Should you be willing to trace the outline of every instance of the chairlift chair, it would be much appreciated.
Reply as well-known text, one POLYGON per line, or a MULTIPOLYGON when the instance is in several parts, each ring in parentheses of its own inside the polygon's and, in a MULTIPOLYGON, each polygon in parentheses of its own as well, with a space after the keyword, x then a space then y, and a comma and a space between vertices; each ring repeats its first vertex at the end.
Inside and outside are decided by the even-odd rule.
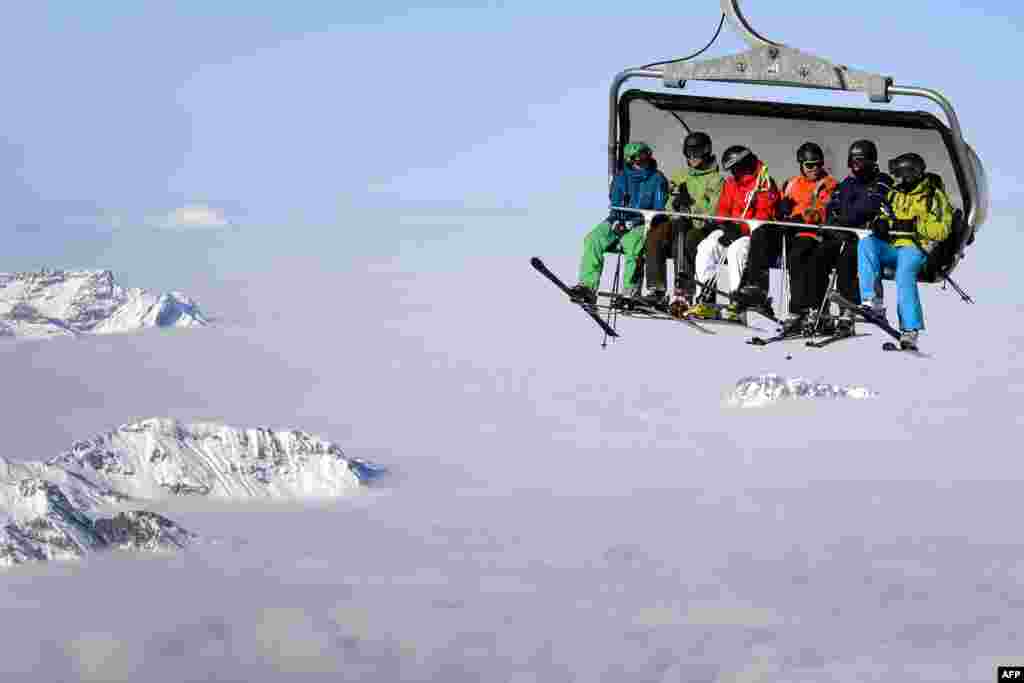
MULTIPOLYGON (((833 174, 842 178, 846 157, 846 145, 859 138, 877 139, 882 170, 886 159, 911 150, 924 154, 930 170, 941 176, 956 211, 951 237, 937 247, 919 280, 932 283, 948 278, 964 255, 965 248, 973 242, 988 213, 988 183, 980 158, 964 139, 957 114, 950 100, 933 88, 896 85, 892 77, 849 68, 758 35, 739 8, 740 0, 720 0, 724 18, 751 48, 739 54, 697 61, 679 60, 622 71, 614 77, 609 93, 608 166, 610 177, 622 169, 622 148, 631 138, 673 148, 690 129, 710 131, 717 151, 729 144, 746 144, 774 170, 789 167, 797 146, 805 139, 823 143, 833 158, 833 174), (641 78, 658 79, 669 89, 684 89, 690 82, 701 81, 864 93, 872 104, 888 104, 896 96, 924 98, 940 106, 947 122, 928 112, 796 104, 790 102, 703 97, 636 89, 620 92, 627 81, 641 78)), ((821 226, 826 229, 847 229, 836 226, 821 226)))

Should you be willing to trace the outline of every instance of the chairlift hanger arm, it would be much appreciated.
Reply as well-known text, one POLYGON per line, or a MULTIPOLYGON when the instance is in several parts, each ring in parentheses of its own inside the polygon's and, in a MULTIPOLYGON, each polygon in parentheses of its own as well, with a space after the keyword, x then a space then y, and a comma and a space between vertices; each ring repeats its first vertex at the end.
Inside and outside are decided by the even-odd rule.
POLYGON ((772 41, 758 34, 743 14, 739 5, 739 0, 721 0, 722 12, 737 32, 751 48, 766 47, 786 47, 782 44, 772 41))
POLYGON ((740 0, 720 0, 723 13, 736 32, 750 46, 749 50, 740 54, 694 62, 676 62, 666 65, 662 77, 666 87, 684 87, 686 80, 698 80, 776 85, 810 88, 865 92, 871 101, 885 103, 892 101, 888 89, 892 82, 891 77, 848 68, 768 39, 756 32, 739 7, 740 0))

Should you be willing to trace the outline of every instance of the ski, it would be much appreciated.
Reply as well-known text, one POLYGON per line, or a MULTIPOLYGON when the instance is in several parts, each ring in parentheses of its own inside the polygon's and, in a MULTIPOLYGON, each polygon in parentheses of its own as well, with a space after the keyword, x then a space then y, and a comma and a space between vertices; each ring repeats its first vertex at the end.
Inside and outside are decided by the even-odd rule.
MULTIPOLYGON (((722 296, 726 298, 731 302, 743 305, 742 297, 736 292, 727 292, 705 283, 691 276, 686 276, 681 273, 677 273, 677 279, 684 279, 692 283, 701 288, 702 292, 697 298, 710 297, 713 301, 703 301, 703 303, 718 307, 722 306, 713 300, 717 296, 722 296)), ((748 312, 753 312, 776 323, 780 322, 772 309, 772 299, 769 297, 764 305, 743 306, 744 310, 748 312)))
POLYGON ((899 352, 923 358, 930 358, 933 357, 929 354, 921 352, 918 348, 903 348, 898 344, 891 342, 885 342, 882 347, 883 351, 899 352))
POLYGON ((757 336, 753 337, 746 342, 747 344, 757 346, 763 346, 774 343, 779 342, 806 338, 802 331, 799 332, 778 334, 774 336, 765 338, 757 336))
POLYGON ((923 353, 917 349, 902 349, 898 343, 901 338, 901 333, 890 325, 884 317, 878 315, 868 307, 855 304, 846 299, 836 292, 832 292, 829 296, 832 302, 843 308, 852 310, 861 316, 865 321, 875 325, 895 339, 897 343, 887 342, 881 347, 885 351, 898 351, 923 358, 931 358, 930 354, 923 353))
POLYGON ((643 319, 663 320, 677 322, 685 324, 705 334, 716 334, 713 330, 707 329, 690 318, 678 318, 660 309, 647 306, 634 302, 630 308, 623 308, 617 309, 610 305, 599 305, 595 308, 611 312, 616 312, 619 316, 643 319))
POLYGON ((859 315, 866 321, 878 327, 898 341, 901 337, 900 332, 891 326, 885 317, 879 315, 868 307, 856 304, 846 299, 836 291, 832 291, 829 296, 830 300, 842 309, 847 309, 852 310, 859 315))
POLYGON ((578 306, 609 336, 617 338, 619 335, 616 330, 609 325, 607 321, 600 317, 593 306, 577 300, 573 299, 568 288, 562 280, 549 270, 540 258, 536 257, 532 257, 530 261, 533 268, 559 288, 564 293, 570 297, 570 302, 578 306))
POLYGON ((842 333, 840 334, 833 334, 816 341, 807 341, 806 346, 813 348, 822 348, 839 341, 867 335, 863 334, 849 333, 842 333))

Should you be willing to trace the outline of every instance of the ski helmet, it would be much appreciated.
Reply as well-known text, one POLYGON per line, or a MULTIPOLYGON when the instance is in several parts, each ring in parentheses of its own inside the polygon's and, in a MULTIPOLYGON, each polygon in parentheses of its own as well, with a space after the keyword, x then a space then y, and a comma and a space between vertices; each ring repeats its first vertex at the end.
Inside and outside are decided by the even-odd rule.
POLYGON ((824 154, 822 148, 817 144, 813 142, 804 142, 798 149, 796 153, 797 160, 801 165, 805 162, 824 162, 824 154))
POLYGON ((913 187, 923 178, 926 170, 926 164, 923 158, 918 154, 913 152, 909 152, 901 155, 889 161, 889 170, 891 175, 902 185, 906 187, 913 187))
POLYGON ((623 149, 623 155, 626 162, 629 163, 638 156, 644 152, 652 152, 651 146, 644 142, 632 142, 625 145, 623 149))
POLYGON ((878 152, 877 147, 871 140, 858 140, 851 144, 848 155, 848 163, 858 158, 873 163, 877 163, 878 157, 878 152))
POLYGON ((683 146, 684 156, 688 159, 704 159, 712 155, 712 139, 704 132, 695 131, 688 134, 683 140, 683 146))
POLYGON ((754 157, 753 153, 746 147, 739 145, 734 145, 725 150, 722 157, 722 166, 726 171, 731 171, 738 165, 742 167, 743 163, 754 157))

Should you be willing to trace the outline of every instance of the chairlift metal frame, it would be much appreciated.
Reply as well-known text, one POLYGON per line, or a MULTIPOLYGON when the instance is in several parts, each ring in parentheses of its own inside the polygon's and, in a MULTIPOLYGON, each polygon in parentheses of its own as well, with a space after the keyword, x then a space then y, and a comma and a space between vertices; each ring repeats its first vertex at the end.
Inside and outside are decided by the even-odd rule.
POLYGON ((965 210, 965 233, 972 238, 986 217, 987 207, 979 184, 978 171, 983 171, 980 160, 965 141, 957 114, 950 100, 936 90, 917 86, 896 86, 892 77, 850 68, 765 38, 755 30, 740 9, 740 0, 720 0, 722 11, 730 25, 751 48, 747 51, 734 55, 697 61, 677 61, 654 67, 626 69, 615 76, 610 87, 608 145, 608 168, 610 177, 615 175, 620 166, 619 121, 619 102, 621 88, 626 81, 635 78, 661 79, 665 87, 683 89, 689 80, 816 89, 865 93, 872 103, 890 103, 894 96, 918 97, 927 99, 938 105, 946 117, 952 141, 953 162, 962 172, 962 178, 958 177, 965 210))

